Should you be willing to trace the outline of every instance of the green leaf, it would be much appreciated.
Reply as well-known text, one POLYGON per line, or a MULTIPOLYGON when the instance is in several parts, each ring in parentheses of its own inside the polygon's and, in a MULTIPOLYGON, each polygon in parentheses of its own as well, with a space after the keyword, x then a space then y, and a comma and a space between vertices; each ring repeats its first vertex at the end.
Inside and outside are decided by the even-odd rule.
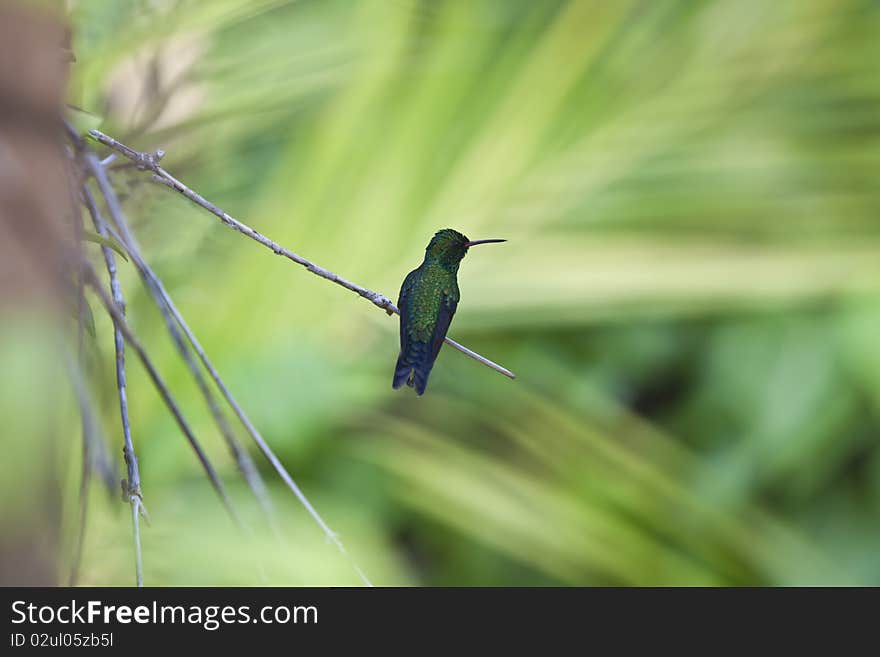
POLYGON ((124 249, 114 238, 103 236, 93 231, 85 229, 83 231, 83 239, 112 249, 125 260, 128 261, 128 259, 124 249))

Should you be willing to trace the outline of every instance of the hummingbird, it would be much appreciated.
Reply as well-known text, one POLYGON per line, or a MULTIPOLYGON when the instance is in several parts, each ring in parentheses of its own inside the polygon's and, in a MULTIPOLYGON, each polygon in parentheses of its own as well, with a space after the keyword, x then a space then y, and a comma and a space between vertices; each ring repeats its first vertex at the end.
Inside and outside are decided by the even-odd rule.
POLYGON ((460 297, 457 279, 459 265, 471 246, 480 244, 506 242, 504 239, 469 240, 466 236, 452 229, 447 228, 436 232, 426 248, 425 257, 421 265, 407 275, 402 285, 397 303, 400 313, 400 351, 393 378, 393 388, 397 389, 406 383, 420 396, 424 393, 429 376, 456 310, 460 297))

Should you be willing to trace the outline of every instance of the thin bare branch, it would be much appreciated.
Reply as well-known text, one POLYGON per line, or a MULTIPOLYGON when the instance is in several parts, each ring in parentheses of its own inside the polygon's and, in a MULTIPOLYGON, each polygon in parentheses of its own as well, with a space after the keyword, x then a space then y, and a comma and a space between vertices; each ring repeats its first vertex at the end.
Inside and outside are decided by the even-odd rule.
MULTIPOLYGON (((127 469, 127 477, 122 483, 123 495, 132 507, 134 528, 133 534, 135 551, 136 578, 137 586, 143 586, 141 550, 139 524, 140 509, 142 508, 142 496, 138 461, 134 450, 129 421, 125 364, 125 341, 121 330, 114 321, 114 338, 117 388, 124 442, 123 454, 127 469)), ((119 280, 114 251, 106 245, 101 248, 109 278, 112 297, 121 314, 125 315, 125 300, 119 280)), ((103 237, 110 237, 107 228, 88 186, 84 184, 82 189, 83 199, 92 219, 96 231, 103 237)))
MULTIPOLYGON (((236 219, 175 178, 159 164, 164 152, 159 150, 154 154, 137 151, 98 130, 90 130, 89 135, 100 143, 117 152, 135 163, 141 169, 153 172, 155 180, 173 189, 184 196, 192 202, 213 214, 229 227, 261 244, 272 251, 304 267, 313 274, 339 285, 368 300, 388 314, 399 314, 399 310, 388 297, 351 282, 289 250, 236 219)), ((459 351, 511 379, 516 379, 515 374, 506 368, 466 348, 448 337, 444 341, 459 351)))
MULTIPOLYGON (((332 542, 354 569, 365 585, 373 586, 359 566, 348 553, 338 535, 330 528, 307 498, 232 395, 191 329, 167 292, 160 280, 145 263, 123 217, 121 222, 117 221, 124 235, 118 235, 111 225, 105 223, 105 228, 127 251, 143 276, 149 278, 156 292, 161 298, 167 310, 179 325, 220 391, 261 451, 285 483, 323 531, 328 541, 332 542)), ((93 156, 85 162, 100 183, 101 178, 106 179, 106 172, 95 172, 95 167, 102 164, 93 156)), ((160 151, 154 157, 157 161, 164 154, 160 151)))
POLYGON ((135 548, 135 560, 136 586, 143 587, 143 571, 142 554, 140 536, 140 520, 142 505, 141 497, 135 494, 130 497, 131 503, 134 542, 135 548))
POLYGON ((230 515, 240 528, 242 525, 223 484, 214 468, 183 415, 177 403, 140 342, 128 326, 126 320, 102 286, 90 264, 86 268, 86 282, 97 294, 105 309, 122 332, 127 343, 137 354, 157 390, 196 454, 212 485, 230 515))

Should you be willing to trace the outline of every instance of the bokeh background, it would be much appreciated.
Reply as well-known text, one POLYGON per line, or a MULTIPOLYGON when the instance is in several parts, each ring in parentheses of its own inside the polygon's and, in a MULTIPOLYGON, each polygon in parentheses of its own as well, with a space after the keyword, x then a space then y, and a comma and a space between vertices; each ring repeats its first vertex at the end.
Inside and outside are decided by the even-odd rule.
MULTIPOLYGON (((215 218, 132 169, 112 173, 147 256, 242 405, 371 581, 385 585, 749 585, 880 584, 880 5, 867 0, 542 1, 82 0, 68 3, 75 56, 68 95, 103 130, 143 150, 165 149, 165 168, 236 217, 318 264, 393 298, 433 232, 448 225, 476 238, 506 237, 509 243, 473 251, 460 267, 462 301, 449 335, 519 374, 511 381, 448 348, 442 350, 424 398, 389 388, 397 347, 397 322, 360 298, 315 277, 220 224, 215 218)), ((356 585, 359 578, 255 451, 285 531, 285 544, 268 533, 133 267, 121 263, 131 322, 155 358, 255 532, 244 539, 229 521, 188 446, 137 362, 130 356, 129 389, 134 438, 151 525, 142 529, 145 582, 150 585, 267 584, 356 585)), ((59 365, 38 339, 32 314, 6 314, 0 341, 3 531, 9 537, 45 525, 3 558, 4 571, 21 570, 21 555, 45 550, 50 578, 64 582, 76 543, 81 457, 79 422, 59 365)), ((134 582, 129 508, 93 481, 79 582, 116 585, 134 582)), ((96 337, 89 349, 89 373, 111 455, 121 455, 110 322, 96 311, 96 337)))

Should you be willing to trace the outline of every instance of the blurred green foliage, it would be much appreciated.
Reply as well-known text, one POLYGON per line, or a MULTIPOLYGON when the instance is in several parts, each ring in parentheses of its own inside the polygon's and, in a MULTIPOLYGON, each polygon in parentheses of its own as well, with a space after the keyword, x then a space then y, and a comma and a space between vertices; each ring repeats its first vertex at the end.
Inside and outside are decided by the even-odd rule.
MULTIPOLYGON (((442 351, 424 399, 389 388, 397 347, 396 321, 224 227, 211 216, 131 170, 114 173, 146 253, 243 406, 374 583, 447 585, 626 584, 657 585, 880 584, 880 75, 880 6, 867 0, 531 2, 526 0, 344 2, 79 0, 71 4, 76 57, 70 99, 103 119, 102 129, 141 149, 166 149, 165 167, 224 209, 280 243, 362 285, 393 296, 435 230, 449 225, 474 238, 507 237, 507 245, 468 255, 459 274, 462 299, 450 335, 518 373, 514 383, 449 349, 442 351)), ((132 318, 255 529, 253 538, 237 536, 179 433, 136 362, 129 367, 133 433, 152 525, 143 532, 146 584, 357 584, 357 577, 267 467, 264 471, 288 537, 285 547, 271 539, 131 266, 121 263, 132 318)), ((84 583, 129 584, 134 577, 126 506, 93 494, 83 568, 84 583)), ((114 399, 111 327, 99 316, 92 363, 113 453, 122 448, 114 399)), ((73 542, 79 448, 72 439, 64 534, 73 542)))

